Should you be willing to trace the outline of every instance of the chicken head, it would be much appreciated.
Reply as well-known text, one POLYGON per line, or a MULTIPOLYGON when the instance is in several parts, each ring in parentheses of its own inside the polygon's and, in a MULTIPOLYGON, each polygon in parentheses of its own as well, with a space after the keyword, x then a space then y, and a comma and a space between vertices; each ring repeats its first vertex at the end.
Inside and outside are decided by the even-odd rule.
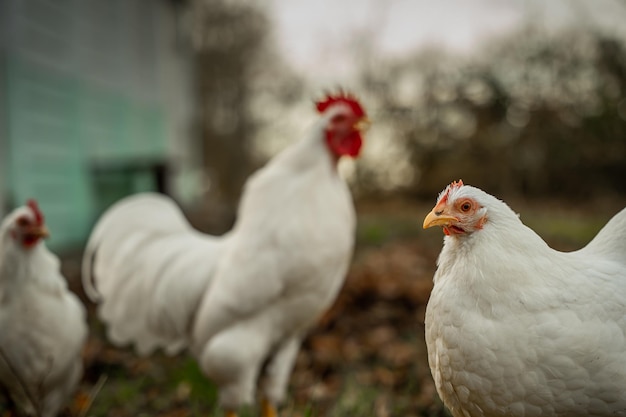
POLYGON ((10 233, 13 239, 24 249, 29 249, 35 246, 41 239, 49 236, 49 232, 44 222, 44 217, 36 201, 31 198, 23 209, 17 213, 13 221, 9 226, 10 233))
POLYGON ((439 195, 435 206, 424 219, 423 227, 424 229, 435 226, 442 226, 444 234, 456 236, 468 234, 478 230, 482 229, 487 220, 486 209, 473 197, 462 189, 463 183, 461 179, 452 183, 439 195))
POLYGON ((325 129, 325 136, 328 147, 332 154, 338 159, 342 156, 349 156, 355 158, 359 156, 363 141, 362 135, 369 125, 369 121, 366 116, 364 109, 356 98, 348 94, 340 93, 337 95, 328 95, 322 100, 316 103, 317 111, 328 117, 325 129))

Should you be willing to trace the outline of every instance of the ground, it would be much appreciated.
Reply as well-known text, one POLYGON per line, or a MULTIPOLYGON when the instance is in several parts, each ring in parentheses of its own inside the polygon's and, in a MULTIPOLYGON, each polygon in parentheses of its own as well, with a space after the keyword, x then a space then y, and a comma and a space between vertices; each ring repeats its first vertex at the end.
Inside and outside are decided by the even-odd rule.
MULTIPOLYGON (((425 308, 432 286, 432 279, 443 236, 439 229, 421 230, 422 220, 433 204, 403 201, 363 202, 358 205, 359 225, 354 260, 339 298, 310 334, 301 351, 291 380, 289 401, 281 411, 281 416, 341 417, 436 416, 447 415, 436 393, 427 362, 423 323, 425 308)), ((84 351, 85 373, 79 392, 64 416, 150 416, 173 417, 222 415, 216 406, 217 391, 214 385, 201 375, 193 359, 185 355, 172 358, 160 354, 140 359, 129 349, 118 349, 106 342, 103 329, 90 305, 91 335, 84 351)), ((589 241, 608 219, 625 205, 623 200, 579 203, 515 201, 509 204, 522 215, 522 220, 558 249, 569 250, 579 248, 589 241)), ((63 263, 63 270, 73 289, 79 292, 79 256, 66 256, 63 263)), ((257 416, 256 409, 243 411, 244 416, 257 416)), ((0 400, 0 411, 5 407, 0 400)))

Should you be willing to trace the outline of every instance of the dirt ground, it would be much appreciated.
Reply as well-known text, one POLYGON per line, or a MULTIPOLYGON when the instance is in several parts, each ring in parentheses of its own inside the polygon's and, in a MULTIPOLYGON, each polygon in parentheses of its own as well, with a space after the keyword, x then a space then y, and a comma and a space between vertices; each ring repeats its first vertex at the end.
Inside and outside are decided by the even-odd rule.
MULTIPOLYGON (((280 414, 286 416, 410 416, 443 415, 428 369, 423 333, 423 322, 425 307, 432 284, 435 254, 422 255, 419 242, 398 242, 378 248, 368 248, 360 251, 348 276, 343 290, 333 307, 321 320, 304 343, 291 379, 291 399, 280 414)), ((200 375, 194 361, 184 355, 173 359, 160 355, 138 359, 131 350, 114 348, 105 341, 103 330, 94 318, 91 337, 85 350, 85 378, 80 390, 84 403, 102 375, 107 375, 106 387, 95 398, 91 413, 96 416, 131 416, 140 414, 166 416, 215 415, 216 390, 200 375), (116 397, 130 397, 121 403, 116 397), (188 409, 187 400, 195 405, 188 409), (134 387, 132 378, 140 385, 134 387)))
MULTIPOLYGON (((440 230, 421 231, 421 221, 431 204, 360 204, 359 209, 359 225, 355 255, 343 289, 333 306, 310 333, 299 355, 290 384, 290 400, 281 410, 281 416, 363 416, 380 417, 441 416, 448 415, 437 396, 427 363, 423 321, 442 238, 440 230)), ((129 349, 115 348, 106 341, 103 327, 95 317, 93 305, 89 305, 91 333, 84 351, 85 374, 79 391, 64 416, 152 416, 173 417, 222 415, 216 406, 217 388, 202 376, 192 358, 182 355, 172 358, 159 354, 140 359, 129 349)), ((551 244, 560 249, 574 249, 587 242, 623 203, 619 201, 595 211, 594 217, 586 215, 595 207, 563 208, 563 204, 534 206, 524 205, 525 221, 536 229, 551 244), (556 219, 566 222, 562 228, 555 228, 556 219)), ((80 257, 78 253, 63 258, 63 271, 74 291, 81 293, 79 275, 80 257)), ((242 416, 256 416, 257 409, 243 410, 242 416)), ((0 412, 6 407, 0 399, 0 412)))

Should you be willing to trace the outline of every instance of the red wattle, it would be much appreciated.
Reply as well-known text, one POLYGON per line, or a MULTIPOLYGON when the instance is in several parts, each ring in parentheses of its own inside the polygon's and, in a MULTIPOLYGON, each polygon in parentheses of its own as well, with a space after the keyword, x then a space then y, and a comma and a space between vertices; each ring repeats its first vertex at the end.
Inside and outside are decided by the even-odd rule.
POLYGON ((358 157, 363 143, 360 133, 357 131, 341 139, 337 139, 328 131, 326 135, 326 141, 331 151, 338 157, 347 156, 354 158, 358 157))

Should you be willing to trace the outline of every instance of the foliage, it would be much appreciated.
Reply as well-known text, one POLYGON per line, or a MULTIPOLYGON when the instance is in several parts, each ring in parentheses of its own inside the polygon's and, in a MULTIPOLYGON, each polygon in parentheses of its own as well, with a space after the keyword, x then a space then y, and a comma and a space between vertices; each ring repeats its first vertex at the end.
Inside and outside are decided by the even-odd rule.
POLYGON ((189 6, 189 13, 192 18, 192 32, 196 61, 196 75, 198 91, 198 119, 201 141, 199 148, 215 199, 220 200, 233 212, 245 181, 256 167, 252 141, 263 123, 268 122, 259 116, 255 105, 257 101, 269 95, 284 101, 286 106, 292 98, 292 92, 298 90, 298 82, 282 63, 271 43, 271 26, 265 10, 251 2, 222 0, 192 0, 189 6), (275 73, 280 73, 281 77, 277 78, 275 73))
MULTIPOLYGON (((364 87, 382 109, 377 121, 390 130, 390 146, 400 146, 412 170, 405 185, 413 194, 432 197, 449 181, 462 177, 468 183, 483 187, 493 193, 579 197, 606 192, 626 193, 626 90, 626 49, 622 42, 604 34, 570 31, 549 37, 530 28, 495 45, 482 59, 467 63, 431 50, 398 61, 366 67, 362 76, 364 87)), ((371 165, 360 170, 361 186, 373 192, 381 188, 376 182, 378 166, 371 165)))
MULTIPOLYGON (((437 396, 427 363, 423 332, 424 309, 430 293, 437 255, 441 248, 442 234, 434 230, 421 230, 421 220, 434 203, 422 204, 400 200, 360 201, 357 207, 360 225, 356 254, 344 287, 333 307, 310 333, 298 357, 290 383, 290 397, 279 415, 297 417, 333 417, 447 416, 437 396)), ((202 375, 195 360, 184 354, 174 357, 157 354, 144 358, 138 356, 130 349, 117 348, 106 342, 104 326, 96 319, 94 306, 90 305, 90 336, 84 352, 85 375, 75 400, 61 417, 92 416, 96 417, 115 416, 119 417, 142 416, 167 417, 222 416, 217 407, 217 387, 202 375), (94 390, 103 379, 102 389, 94 390), (92 406, 86 399, 93 397, 92 406)), ((529 204, 523 201, 509 201, 511 207, 521 213, 523 221, 533 228, 551 244, 560 249, 576 250, 588 242, 615 212, 625 205, 623 199, 571 205, 556 201, 529 204)), ((80 293, 80 254, 74 254, 75 259, 63 259, 63 271, 74 291, 80 293)), ((9 406, 0 392, 0 415, 4 415, 9 406)), ((242 412, 241 417, 258 416, 257 410, 251 408, 242 412)))

